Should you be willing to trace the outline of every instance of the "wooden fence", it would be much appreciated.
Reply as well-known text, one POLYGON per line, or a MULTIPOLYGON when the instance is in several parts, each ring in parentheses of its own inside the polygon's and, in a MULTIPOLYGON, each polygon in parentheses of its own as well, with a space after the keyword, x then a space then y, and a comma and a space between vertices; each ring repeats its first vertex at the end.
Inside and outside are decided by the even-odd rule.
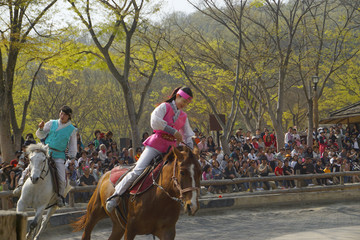
MULTIPOLYGON (((295 189, 291 189, 288 191, 281 191, 285 193, 302 192, 324 191, 352 189, 356 188, 360 189, 360 183, 357 183, 344 185, 344 177, 360 176, 360 171, 348 171, 346 172, 341 172, 318 174, 301 174, 282 176, 251 177, 243 178, 228 179, 216 180, 211 180, 201 181, 201 186, 210 186, 231 185, 245 183, 262 182, 290 180, 294 181, 297 188, 295 189), (304 180, 315 179, 322 179, 325 178, 330 179, 339 178, 339 184, 331 186, 320 186, 316 188, 312 188, 304 187, 302 183, 304 180)), ((69 207, 75 207, 75 201, 74 194, 80 192, 93 192, 97 186, 76 186, 71 189, 69 193, 69 207)), ((12 197, 12 191, 2 191, 0 194, 3 210, 7 210, 7 202, 9 197, 12 197)), ((253 191, 251 183, 250 185, 250 192, 253 191)), ((274 191, 268 191, 270 193, 274 191)))

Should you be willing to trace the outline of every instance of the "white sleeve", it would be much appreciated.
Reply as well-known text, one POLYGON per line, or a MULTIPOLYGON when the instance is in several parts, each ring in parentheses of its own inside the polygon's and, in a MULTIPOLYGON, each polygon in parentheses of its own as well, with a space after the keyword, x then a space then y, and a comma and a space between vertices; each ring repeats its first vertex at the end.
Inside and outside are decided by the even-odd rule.
POLYGON ((193 148, 193 142, 192 138, 195 134, 192 129, 189 123, 188 117, 187 119, 186 117, 186 121, 183 127, 179 132, 182 134, 184 142, 190 147, 193 148))
POLYGON ((72 133, 69 140, 68 145, 68 155, 70 159, 75 158, 77 153, 77 129, 75 128, 72 133))
POLYGON ((51 120, 47 122, 46 122, 43 129, 41 130, 38 128, 36 132, 36 136, 40 139, 44 139, 49 133, 52 125, 52 120, 51 120))
POLYGON ((163 119, 166 113, 166 105, 167 104, 163 103, 156 107, 151 114, 151 120, 150 122, 152 129, 157 130, 164 130, 167 125, 167 122, 163 119))

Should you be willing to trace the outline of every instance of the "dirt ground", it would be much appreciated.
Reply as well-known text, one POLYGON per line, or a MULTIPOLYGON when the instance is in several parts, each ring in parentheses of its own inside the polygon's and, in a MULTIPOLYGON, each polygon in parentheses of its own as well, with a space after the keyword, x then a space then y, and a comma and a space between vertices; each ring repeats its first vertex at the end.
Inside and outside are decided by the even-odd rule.
MULTIPOLYGON (((233 209, 221 211, 214 211, 199 214, 193 217, 182 215, 177 224, 177 232, 176 239, 181 240, 187 239, 191 240, 226 239, 262 239, 285 240, 292 239, 314 239, 351 240, 359 239, 360 233, 360 202, 352 202, 350 203, 338 203, 326 205, 312 206, 307 205, 303 206, 284 207, 272 209, 268 207, 264 208, 250 209, 233 209)), ((49 228, 42 236, 41 239, 58 240, 76 240, 81 239, 81 232, 73 233, 68 226, 49 228)), ((110 234, 111 229, 108 219, 98 224, 93 232, 92 239, 99 240, 107 239, 110 234)), ((149 236, 139 236, 135 239, 144 240, 153 238, 149 236)))

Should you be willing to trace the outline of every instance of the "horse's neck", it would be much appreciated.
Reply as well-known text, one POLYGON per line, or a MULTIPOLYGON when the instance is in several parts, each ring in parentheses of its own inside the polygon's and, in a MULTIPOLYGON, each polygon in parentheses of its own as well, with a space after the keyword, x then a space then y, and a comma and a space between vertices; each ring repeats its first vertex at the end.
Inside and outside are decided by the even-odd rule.
POLYGON ((160 174, 159 178, 159 182, 158 184, 163 187, 165 191, 166 191, 170 194, 175 197, 178 197, 179 195, 179 194, 172 178, 174 173, 175 162, 174 160, 171 164, 171 165, 164 166, 160 174))

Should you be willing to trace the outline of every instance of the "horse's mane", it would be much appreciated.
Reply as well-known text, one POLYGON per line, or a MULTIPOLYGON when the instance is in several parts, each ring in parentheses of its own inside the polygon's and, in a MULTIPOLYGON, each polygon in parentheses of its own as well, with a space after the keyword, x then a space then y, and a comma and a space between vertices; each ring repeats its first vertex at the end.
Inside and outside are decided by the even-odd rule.
POLYGON ((43 152, 47 157, 48 155, 48 146, 41 143, 36 143, 38 144, 30 144, 26 149, 27 154, 30 154, 32 152, 39 151, 43 152))

